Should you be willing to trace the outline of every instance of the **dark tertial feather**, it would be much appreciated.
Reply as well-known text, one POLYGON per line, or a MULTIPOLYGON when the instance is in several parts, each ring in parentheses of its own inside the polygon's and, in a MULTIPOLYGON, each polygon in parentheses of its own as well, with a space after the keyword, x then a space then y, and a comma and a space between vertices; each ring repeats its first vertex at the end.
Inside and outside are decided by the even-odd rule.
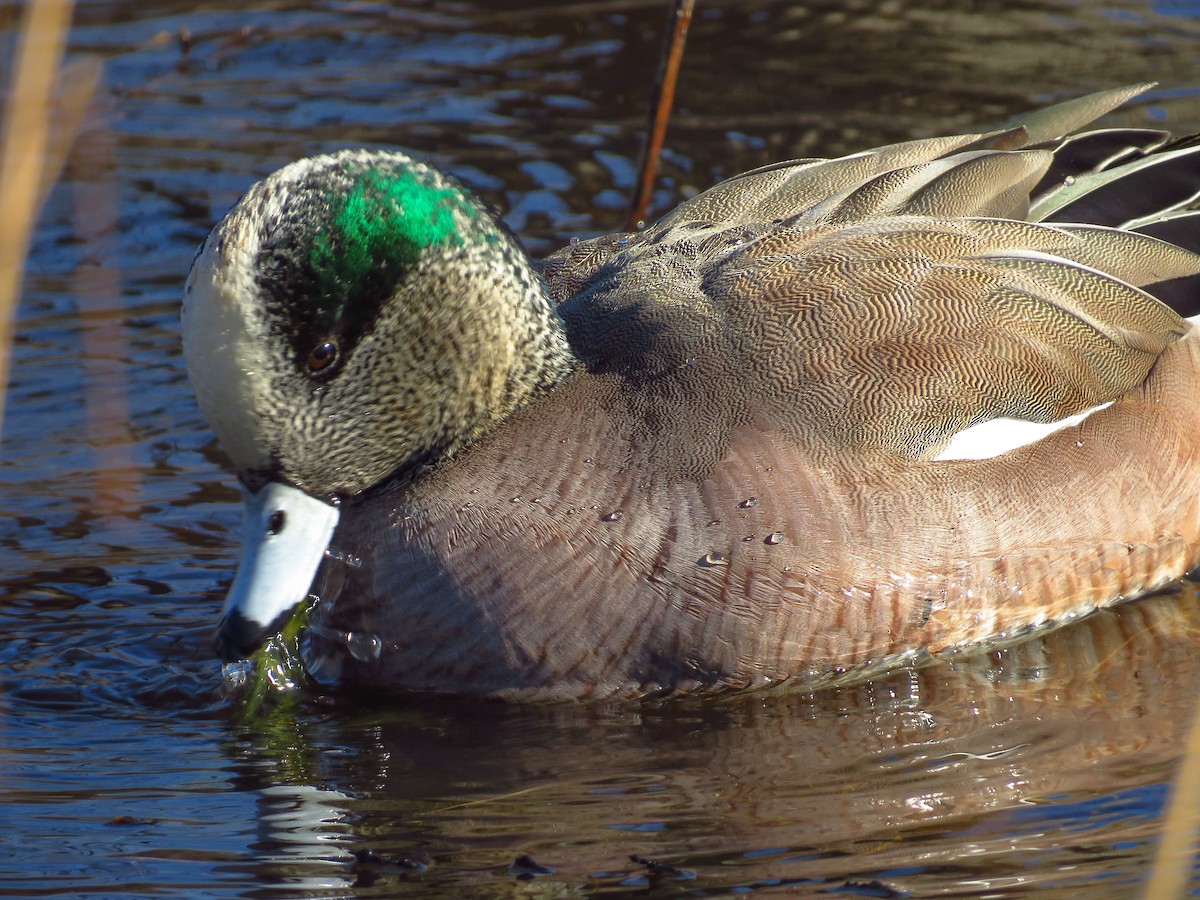
POLYGON ((1032 220, 1048 222, 1083 222, 1114 227, 1132 227, 1170 211, 1190 206, 1200 198, 1200 146, 1187 145, 1147 156, 1111 169, 1074 178, 1035 200, 1030 213, 1032 220))
POLYGON ((1120 128, 1096 130, 1067 137, 1043 147, 1052 151, 1054 160, 1041 181, 1032 192, 1035 198, 1071 178, 1107 169, 1145 156, 1161 149, 1170 137, 1168 132, 1153 129, 1120 128))

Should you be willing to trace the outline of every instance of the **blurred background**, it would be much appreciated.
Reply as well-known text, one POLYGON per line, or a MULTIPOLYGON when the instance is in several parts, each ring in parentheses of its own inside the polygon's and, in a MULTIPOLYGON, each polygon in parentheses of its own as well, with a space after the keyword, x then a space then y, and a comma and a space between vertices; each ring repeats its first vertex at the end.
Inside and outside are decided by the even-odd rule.
MULTIPOLYGON (((309 697, 246 725, 223 699, 210 636, 237 558, 240 494, 193 400, 179 351, 179 290, 199 241, 252 182, 296 157, 350 145, 397 146, 423 154, 476 188, 540 256, 571 239, 622 228, 666 22, 666 2, 149 3, 78 3, 67 55, 100 58, 104 79, 34 237, 16 323, 0 475, 0 896, 433 897, 802 895, 832 891, 857 896, 1135 896, 1142 890, 1195 698, 1200 613, 1194 587, 1127 606, 1021 648, 855 688, 812 695, 604 707, 517 708, 446 701, 309 697)), ((727 176, 784 157, 838 155, 892 141, 984 127, 1044 103, 1123 83, 1157 81, 1159 86, 1109 120, 1186 132, 1200 129, 1200 3, 1078 0, 861 0, 797 3, 698 0, 651 215, 727 176)), ((0 77, 12 67, 19 4, 0 2, 0 77)))

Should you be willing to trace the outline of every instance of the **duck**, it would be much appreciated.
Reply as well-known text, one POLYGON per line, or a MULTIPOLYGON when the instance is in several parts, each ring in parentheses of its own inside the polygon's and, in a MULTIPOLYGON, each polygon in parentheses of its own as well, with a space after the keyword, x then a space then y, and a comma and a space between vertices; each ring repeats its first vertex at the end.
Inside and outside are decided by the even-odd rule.
POLYGON ((347 149, 290 163, 253 186, 206 237, 185 283, 180 324, 186 365, 200 407, 237 474, 245 495, 242 555, 218 625, 215 649, 225 661, 244 659, 300 615, 303 664, 318 683, 391 695, 452 694, 520 701, 578 701, 832 686, 1009 645, 1115 604, 1166 588, 1200 565, 1200 232, 1192 205, 1200 188, 1200 146, 1153 129, 1092 127, 1096 119, 1149 90, 1146 83, 1067 100, 978 133, 912 140, 838 158, 784 161, 735 176, 693 197, 641 231, 577 240, 538 263, 481 199, 432 164, 397 150, 347 149))

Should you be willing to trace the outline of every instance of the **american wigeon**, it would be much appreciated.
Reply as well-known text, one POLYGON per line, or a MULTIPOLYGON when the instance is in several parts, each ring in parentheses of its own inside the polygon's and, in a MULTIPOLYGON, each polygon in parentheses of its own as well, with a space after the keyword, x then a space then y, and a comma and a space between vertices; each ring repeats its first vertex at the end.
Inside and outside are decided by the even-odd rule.
POLYGON ((519 698, 574 698, 840 682, 950 653, 996 646, 1163 586, 1200 564, 1200 337, 1189 315, 1199 296, 1194 216, 1179 213, 1200 189, 1198 148, 1140 128, 1073 133, 1147 87, 1139 85, 1057 105, 995 132, 906 142, 837 159, 784 162, 718 183, 641 232, 576 242, 537 266, 487 209, 452 178, 400 152, 347 151, 294 162, 253 187, 207 238, 188 279, 183 308, 184 351, 199 402, 248 491, 245 546, 216 642, 227 659, 246 656, 312 595, 304 655, 319 675, 389 691, 438 691, 519 698))

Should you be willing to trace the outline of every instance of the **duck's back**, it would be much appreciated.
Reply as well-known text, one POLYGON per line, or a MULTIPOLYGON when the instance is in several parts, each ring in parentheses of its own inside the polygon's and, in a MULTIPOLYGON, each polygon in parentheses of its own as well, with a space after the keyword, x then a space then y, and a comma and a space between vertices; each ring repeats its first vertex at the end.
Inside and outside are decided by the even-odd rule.
MULTIPOLYGON (((1124 145, 1110 133, 1031 150, 1125 98, 1113 93, 1032 117, 1027 125, 996 133, 913 142, 839 160, 788 163, 740 176, 690 201, 643 233, 577 243, 548 260, 543 271, 582 366, 566 384, 524 409, 481 442, 418 482, 377 493, 339 527, 340 547, 367 560, 360 570, 331 567, 323 616, 327 631, 376 633, 379 656, 346 661, 356 677, 394 687, 529 696, 610 695, 709 687, 747 687, 791 679, 814 683, 881 670, 904 658, 993 645, 1162 585, 1200 562, 1197 522, 1200 346, 1192 325, 1163 302, 1193 295, 1200 259, 1188 250, 1123 228, 1025 222, 1111 208, 1122 173, 1074 174, 1099 148, 1124 145), (1061 426, 1024 445, 1009 422, 1061 426)), ((1184 191, 1197 184, 1191 147, 1165 154, 1161 177, 1184 191)))

